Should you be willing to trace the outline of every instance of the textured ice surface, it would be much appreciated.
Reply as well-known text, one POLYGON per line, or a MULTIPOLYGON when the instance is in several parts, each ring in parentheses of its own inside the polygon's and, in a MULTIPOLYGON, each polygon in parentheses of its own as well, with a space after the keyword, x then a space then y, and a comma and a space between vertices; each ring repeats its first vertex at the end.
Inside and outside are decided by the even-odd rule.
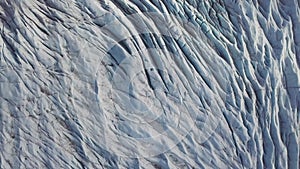
POLYGON ((204 0, 127 0, 37 0, 0 0, 0 7, 0 132, 0 168, 181 168, 299 168, 300 122, 300 4, 297 0, 258 1, 204 0))

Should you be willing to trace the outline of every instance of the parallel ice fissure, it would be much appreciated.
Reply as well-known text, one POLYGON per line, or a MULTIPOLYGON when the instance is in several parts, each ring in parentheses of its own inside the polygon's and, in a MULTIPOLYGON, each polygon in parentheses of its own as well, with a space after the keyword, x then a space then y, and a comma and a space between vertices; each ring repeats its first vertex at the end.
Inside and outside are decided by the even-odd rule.
POLYGON ((185 168, 299 168, 300 150, 300 62, 299 3, 295 0, 263 1, 254 1, 211 0, 205 1, 185 0, 126 1, 120 0, 109 1, 81 0, 14 1, 2 0, 0 4, 0 137, 0 166, 6 168, 185 168))

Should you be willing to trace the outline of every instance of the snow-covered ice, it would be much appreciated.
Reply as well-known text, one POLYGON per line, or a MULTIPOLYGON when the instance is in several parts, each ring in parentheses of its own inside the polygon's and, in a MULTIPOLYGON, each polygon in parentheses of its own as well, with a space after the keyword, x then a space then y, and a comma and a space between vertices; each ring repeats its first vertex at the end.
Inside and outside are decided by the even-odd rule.
POLYGON ((207 0, 111 0, 42 0, 0 0, 0 11, 0 164, 1 168, 162 168, 285 168, 298 169, 300 165, 300 5, 296 0, 259 1, 207 0))

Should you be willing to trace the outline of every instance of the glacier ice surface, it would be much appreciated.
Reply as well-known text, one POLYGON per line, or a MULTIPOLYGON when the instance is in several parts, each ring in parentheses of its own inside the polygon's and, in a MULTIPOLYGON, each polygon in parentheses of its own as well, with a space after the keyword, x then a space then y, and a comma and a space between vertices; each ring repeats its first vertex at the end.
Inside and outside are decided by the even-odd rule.
POLYGON ((19 1, 1 0, 0 5, 0 71, 0 168, 252 168, 300 168, 300 127, 300 29, 299 2, 294 0, 263 1, 197 0, 154 0, 150 1, 126 0, 71 0, 19 1))

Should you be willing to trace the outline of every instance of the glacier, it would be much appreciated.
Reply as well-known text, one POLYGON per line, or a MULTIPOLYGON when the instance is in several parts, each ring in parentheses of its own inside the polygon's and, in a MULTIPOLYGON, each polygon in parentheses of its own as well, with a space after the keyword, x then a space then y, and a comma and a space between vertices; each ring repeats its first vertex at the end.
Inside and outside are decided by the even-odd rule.
POLYGON ((300 164, 300 3, 295 0, 278 0, 274 1, 254 0, 239 1, 234 0, 99 0, 0 0, 0 7, 0 71, 0 168, 143 168, 147 169, 184 168, 285 168, 298 169, 300 164))

